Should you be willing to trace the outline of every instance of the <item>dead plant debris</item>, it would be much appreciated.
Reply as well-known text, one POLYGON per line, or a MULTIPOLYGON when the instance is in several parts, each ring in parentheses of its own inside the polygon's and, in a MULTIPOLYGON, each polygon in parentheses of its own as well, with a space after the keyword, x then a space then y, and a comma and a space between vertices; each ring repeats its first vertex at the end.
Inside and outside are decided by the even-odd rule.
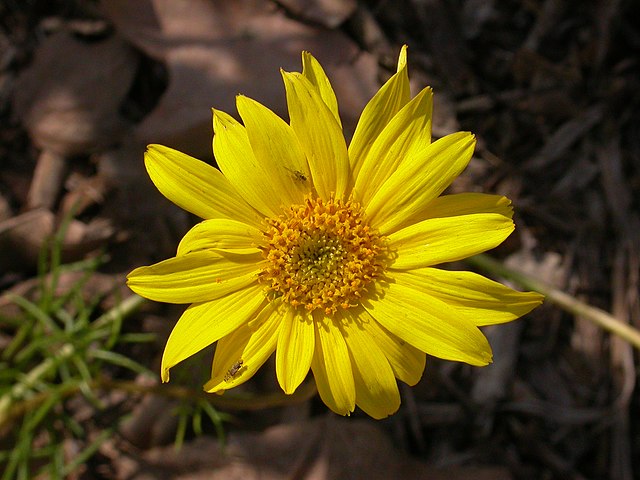
MULTIPOLYGON (((401 44, 408 43, 414 87, 430 83, 437 92, 435 131, 439 136, 459 127, 478 136, 476 159, 452 188, 508 194, 515 204, 517 231, 495 255, 640 329, 640 26, 631 1, 585 3, 574 1, 383 0, 343 1, 311 0, 212 2, 197 0, 101 1, 60 0, 50 2, 4 2, 0 8, 0 289, 0 346, 9 345, 16 328, 5 319, 19 314, 8 293, 36 301, 38 257, 62 224, 68 227, 60 243, 65 263, 106 255, 110 257, 81 289, 85 298, 97 297, 96 316, 123 298, 122 277, 133 266, 166 257, 193 220, 175 209, 150 187, 141 162, 146 143, 165 143, 211 162, 211 106, 233 113, 235 93, 247 94, 285 114, 284 94, 276 67, 298 70, 300 50, 311 50, 325 65, 337 91, 347 132, 352 131, 364 102, 393 69, 392 59, 401 44)), ((431 361, 419 386, 404 390, 401 412, 384 422, 327 417, 318 403, 233 414, 227 428, 227 447, 221 447, 210 424, 198 438, 187 428, 185 445, 178 452, 169 444, 179 423, 169 417, 179 404, 150 395, 98 390, 95 404, 67 396, 59 405, 71 419, 88 419, 88 438, 67 440, 65 454, 70 458, 124 412, 133 412, 131 419, 68 478, 82 479, 371 479, 375 478, 522 479, 631 479, 640 477, 640 395, 637 387, 638 355, 629 345, 557 309, 545 305, 520 322, 487 333, 495 350, 495 363, 483 370, 431 361)), ((179 309, 149 305, 127 323, 126 331, 166 334, 179 309)), ((162 341, 120 352, 156 369, 162 341)), ((243 391, 248 395, 274 391, 273 375, 267 371, 243 391)), ((144 385, 145 381, 114 367, 105 376, 144 385)), ((77 288, 78 273, 66 273, 57 288, 77 288)), ((10 444, 16 431, 0 431, 0 445, 10 444)), ((187 386, 193 381, 186 366, 181 374, 187 386)))

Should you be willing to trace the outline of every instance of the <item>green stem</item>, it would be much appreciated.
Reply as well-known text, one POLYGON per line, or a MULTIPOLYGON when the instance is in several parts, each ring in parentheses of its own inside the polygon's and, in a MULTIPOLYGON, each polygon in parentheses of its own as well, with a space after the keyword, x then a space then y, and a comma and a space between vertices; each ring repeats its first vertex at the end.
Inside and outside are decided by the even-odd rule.
POLYGON ((147 300, 135 294, 128 297, 111 309, 96 319, 94 323, 96 327, 107 325, 119 318, 125 318, 130 315, 142 305, 147 300))
POLYGON ((514 282, 523 288, 536 291, 546 296, 546 301, 576 316, 589 320, 603 329, 624 339, 640 350, 640 331, 626 323, 621 321, 605 311, 587 304, 556 288, 524 273, 511 269, 500 262, 486 255, 482 254, 464 260, 466 263, 514 282))
POLYGON ((26 374, 18 383, 14 384, 9 392, 0 397, 0 427, 12 416, 12 404, 17 400, 22 398, 39 380, 50 372, 62 362, 74 354, 75 350, 74 346, 70 344, 65 344, 60 349, 58 353, 54 356, 46 359, 26 374))

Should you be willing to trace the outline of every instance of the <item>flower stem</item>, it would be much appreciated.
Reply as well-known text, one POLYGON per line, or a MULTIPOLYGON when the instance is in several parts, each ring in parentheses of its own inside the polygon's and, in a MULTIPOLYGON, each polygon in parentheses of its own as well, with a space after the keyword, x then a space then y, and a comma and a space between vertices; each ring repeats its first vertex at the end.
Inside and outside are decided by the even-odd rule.
POLYGON ((137 310, 140 306, 146 302, 144 298, 135 294, 128 297, 121 302, 119 304, 103 314, 95 320, 95 326, 102 326, 110 323, 119 318, 125 318, 137 310))
POLYGON ((500 262, 484 254, 480 254, 465 260, 466 263, 514 282, 523 288, 533 290, 546 296, 546 301, 576 316, 589 320, 603 329, 624 339, 640 350, 640 331, 626 323, 616 318, 607 312, 580 301, 574 297, 548 284, 524 273, 511 269, 500 262))

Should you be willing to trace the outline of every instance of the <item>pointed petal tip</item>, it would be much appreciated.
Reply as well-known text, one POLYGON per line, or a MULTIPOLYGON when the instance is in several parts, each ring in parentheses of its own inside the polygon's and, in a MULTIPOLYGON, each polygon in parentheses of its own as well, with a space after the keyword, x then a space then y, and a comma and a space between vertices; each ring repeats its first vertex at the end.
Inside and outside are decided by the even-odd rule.
POLYGON ((442 140, 448 137, 452 136, 456 136, 458 138, 452 138, 452 140, 457 141, 464 145, 464 148, 470 148, 472 151, 472 155, 475 150, 475 146, 477 142, 477 139, 475 134, 471 132, 467 131, 462 131, 453 133, 444 137, 438 140, 442 140))
POLYGON ((532 306, 530 311, 544 303, 546 299, 545 295, 541 294, 538 292, 532 291, 528 291, 530 292, 522 292, 527 294, 530 298, 530 303, 532 306))
POLYGON ((281 387, 283 391, 286 395, 291 395, 296 392, 294 391, 298 388, 297 387, 287 386, 287 388, 284 388, 281 384, 281 387))
POLYGON ((235 98, 236 102, 236 107, 239 111, 240 105, 243 104, 251 103, 253 100, 249 97, 241 93, 237 93, 235 98))
POLYGON ((430 102, 433 103, 434 92, 433 87, 429 86, 425 86, 419 93, 420 94, 425 95, 430 102))
POLYGON ((146 146, 145 151, 143 155, 143 159, 145 167, 148 171, 152 163, 157 162, 157 156, 163 156, 163 150, 167 148, 162 145, 156 144, 150 144, 146 146))
POLYGON ((130 273, 127 277, 126 282, 126 286, 136 294, 142 296, 137 290, 137 288, 135 284, 133 283, 133 279, 129 278, 130 273))
POLYGON ((202 388, 205 393, 209 393, 219 395, 217 396, 222 396, 227 391, 223 387, 224 383, 218 381, 214 382, 214 379, 211 379, 203 385, 202 388))
POLYGON ((127 275, 126 280, 126 286, 136 294, 145 298, 147 298, 144 294, 139 287, 136 283, 136 278, 139 274, 140 270, 148 268, 144 266, 143 267, 139 267, 134 270, 127 275))
POLYGON ((158 150, 158 149, 162 147, 161 145, 157 144, 148 144, 146 147, 145 151, 145 155, 149 152, 158 150))
POLYGON ((223 382, 218 381, 213 379, 211 379, 203 385, 203 390, 208 393, 222 394, 225 390, 223 387, 223 382))
POLYGON ((355 410, 355 404, 349 408, 343 409, 338 408, 334 405, 329 405, 325 403, 329 408, 332 412, 338 415, 349 417, 355 410))
POLYGON ((375 411, 366 411, 359 406, 365 413, 375 420, 382 420, 391 416, 395 414, 399 410, 400 404, 399 402, 397 405, 393 405, 391 408, 383 409, 375 411))
POLYGON ((479 366, 486 366, 493 363, 493 353, 491 348, 489 345, 488 350, 484 350, 477 352, 477 363, 472 363, 472 365, 479 366))
POLYGON ((313 68, 314 63, 315 64, 320 65, 317 59, 312 55, 310 51, 304 50, 301 53, 302 64, 302 68, 303 74, 311 68, 313 68))
POLYGON ((300 74, 299 72, 290 72, 283 70, 285 69, 280 68, 280 73, 282 77, 284 82, 291 81, 289 80, 297 75, 301 75, 300 74))
POLYGON ((401 48, 399 55, 398 62, 397 70, 398 72, 407 67, 407 53, 408 47, 405 43, 401 48))

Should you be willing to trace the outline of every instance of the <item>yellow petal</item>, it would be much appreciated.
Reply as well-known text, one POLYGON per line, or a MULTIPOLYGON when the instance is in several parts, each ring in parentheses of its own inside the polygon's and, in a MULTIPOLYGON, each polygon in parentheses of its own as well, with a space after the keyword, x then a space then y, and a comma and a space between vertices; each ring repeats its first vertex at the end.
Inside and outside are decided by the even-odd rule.
POLYGON ((219 170, 199 160, 173 149, 159 145, 149 145, 145 154, 145 165, 151 179, 161 193, 178 206, 203 219, 214 218, 232 218, 253 225, 260 225, 261 216, 243 200, 237 191, 219 170))
POLYGON ((237 386, 249 380, 269 358, 275 349, 278 336, 278 332, 282 322, 283 314, 278 302, 270 302, 258 315, 257 322, 252 322, 241 326, 228 336, 222 338, 217 344, 212 367, 212 377, 204 386, 204 390, 211 393, 220 393, 226 390, 237 386))
POLYGON ((493 213, 480 213, 453 217, 437 218, 428 219, 399 231, 388 236, 389 246, 398 255, 391 268, 398 270, 403 270, 431 266, 446 262, 453 262, 485 251, 496 247, 506 239, 515 228, 510 217, 493 213))
MULTIPOLYGON (((275 216, 279 214, 284 201, 277 189, 277 186, 271 183, 266 175, 265 168, 269 168, 257 160, 249 140, 245 127, 229 115, 221 111, 213 110, 213 127, 214 131, 213 150, 216 161, 222 172, 243 198, 264 216, 275 216)), ((267 128, 266 124, 263 128, 267 128)))
POLYGON ((476 325, 481 326, 508 322, 523 316, 542 303, 544 296, 534 292, 519 292, 475 273, 463 271, 450 271, 432 268, 422 268, 405 272, 395 272, 394 277, 398 283, 419 290, 427 292, 453 308, 476 325))
POLYGON ((431 218, 439 218, 457 216, 478 213, 496 213, 511 218, 513 214, 513 210, 510 200, 504 196, 479 193, 461 193, 459 194, 443 195, 435 199, 426 205, 416 218, 416 222, 431 218))
POLYGON ((408 48, 406 44, 401 47, 401 49, 398 60, 397 69, 398 72, 402 70, 407 68, 407 50, 408 48))
POLYGON ((404 46, 399 57, 401 61, 404 57, 404 62, 399 61, 399 71, 389 79, 366 105, 361 115, 348 150, 353 179, 357 177, 364 158, 378 136, 395 115, 410 99, 410 90, 406 60, 406 50, 404 46))
POLYGON ((496 213, 510 218, 514 215, 510 200, 504 196, 479 193, 461 193, 457 194, 445 195, 438 197, 421 207, 418 207, 414 215, 407 217, 406 224, 411 225, 432 218, 438 218, 451 217, 479 213, 496 213))
POLYGON ((454 309, 442 301, 423 292, 397 283, 390 283, 385 289, 383 297, 362 303, 365 308, 382 326, 401 339, 430 355, 448 360, 464 362, 473 365, 482 366, 491 362, 491 349, 485 337, 475 325, 465 317, 458 315, 454 309))
POLYGON ((180 318, 171 333, 167 342, 162 359, 161 374, 163 382, 169 382, 169 369, 185 359, 205 348, 231 332, 246 322, 265 306, 265 299, 262 286, 256 284, 215 300, 191 305, 187 309, 180 318))
POLYGON ((130 273, 127 278, 127 285, 136 293, 151 300, 170 303, 194 303, 212 300, 246 287, 257 281, 257 277, 262 260, 261 254, 251 255, 236 255, 206 251, 201 251, 169 259, 150 266, 139 267, 130 273))
POLYGON ((315 351, 311 366, 320 397, 331 410, 340 415, 349 415, 355 408, 356 393, 350 357, 343 334, 338 326, 329 318, 315 317, 316 327, 315 351))
POLYGON ((211 219, 199 223, 189 230, 179 243, 177 254, 178 256, 197 251, 209 249, 231 251, 235 253, 255 254, 260 252, 256 249, 262 240, 262 234, 260 230, 247 224, 235 220, 225 219, 211 219))
POLYGON ((422 377, 425 368, 426 360, 426 354, 412 345, 392 334, 368 314, 362 307, 358 307, 354 313, 358 315, 358 321, 365 326, 367 332, 385 354, 396 378, 411 386, 415 385, 422 377))
POLYGON ((407 225, 407 220, 411 218, 427 204, 441 194, 467 165, 471 158, 475 144, 475 138, 469 132, 458 132, 442 138, 406 158, 376 193, 365 209, 372 225, 378 228, 381 234, 385 235, 407 225))
POLYGON ((317 91, 326 105, 332 113, 337 123, 341 126, 341 120, 339 114, 337 98, 329 80, 325 72, 319 62, 307 51, 302 51, 302 62, 303 68, 302 75, 307 78, 317 91))
POLYGON ((307 376, 315 348, 315 326, 311 315, 304 310, 290 308, 284 318, 279 334, 276 351, 276 373, 280 386, 286 394, 292 394, 307 376))
MULTIPOLYGON (((283 120, 268 108, 247 97, 240 95, 236 101, 238 111, 245 125, 250 144, 263 175, 262 182, 270 184, 278 197, 277 203, 288 206, 302 203, 305 195, 313 192, 313 186, 310 181, 311 175, 309 167, 299 141, 292 128, 283 120)), ((271 200, 274 205, 277 200, 271 200)))
POLYGON ((345 311, 345 317, 347 321, 342 323, 345 338, 350 354, 356 391, 356 403, 362 410, 375 419, 382 419, 396 412, 400 405, 400 395, 394 373, 385 355, 374 340, 367 325, 358 322, 345 311))
POLYGON ((364 158, 361 169, 355 181, 354 190, 362 204, 366 204, 385 181, 398 167, 405 158, 410 158, 417 152, 423 149, 431 143, 431 121, 433 105, 433 94, 431 88, 425 88, 396 114, 380 134, 364 158))
POLYGON ((307 158, 313 184, 320 197, 325 200, 332 198, 343 198, 349 178, 349 166, 346 143, 339 123, 335 121, 334 115, 326 105, 316 89, 302 74, 283 72, 282 74, 286 90, 287 101, 291 125, 307 158))

